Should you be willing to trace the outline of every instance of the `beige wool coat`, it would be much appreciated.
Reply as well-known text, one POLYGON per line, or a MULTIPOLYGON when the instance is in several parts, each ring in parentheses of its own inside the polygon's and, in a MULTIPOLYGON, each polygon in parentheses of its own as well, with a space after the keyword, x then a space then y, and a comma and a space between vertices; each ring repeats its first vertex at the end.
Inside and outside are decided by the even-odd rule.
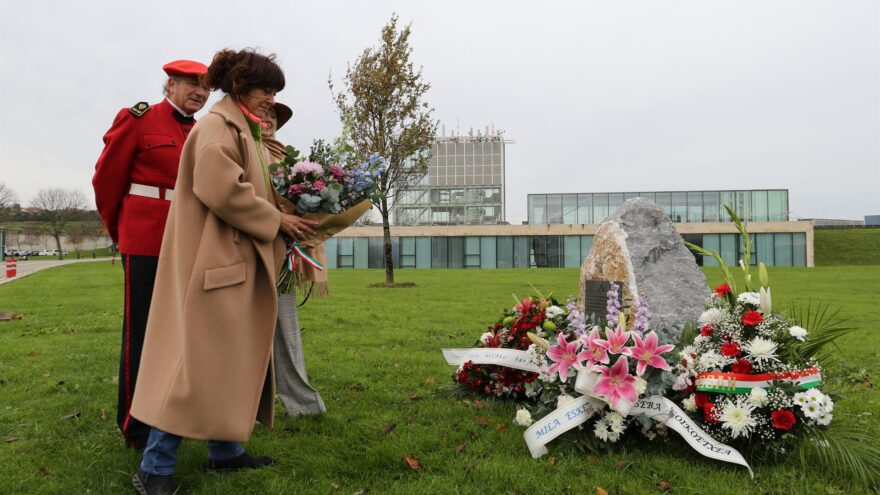
POLYGON ((279 233, 280 212, 270 199, 274 191, 267 191, 259 154, 244 115, 228 95, 212 107, 208 115, 200 119, 189 135, 182 152, 179 172, 164 234, 138 378, 131 408, 132 416, 163 431, 189 438, 246 442, 257 420, 271 428, 273 420, 274 382, 271 360, 277 310, 276 277, 285 250, 279 233))

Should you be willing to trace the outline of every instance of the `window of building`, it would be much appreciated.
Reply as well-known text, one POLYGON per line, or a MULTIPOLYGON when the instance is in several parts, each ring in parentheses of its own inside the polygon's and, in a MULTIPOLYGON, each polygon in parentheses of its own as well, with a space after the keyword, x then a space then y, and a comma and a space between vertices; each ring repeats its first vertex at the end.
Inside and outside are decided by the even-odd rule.
POLYGON ((560 194, 551 194, 547 196, 547 224, 559 224, 563 223, 562 206, 562 198, 560 194))
POLYGON ((593 223, 592 218, 592 194, 578 194, 578 219, 576 223, 581 224, 589 224, 593 223))
POLYGON ((703 222, 703 217, 702 192, 687 192, 687 209, 688 213, 687 218, 687 222, 703 222))

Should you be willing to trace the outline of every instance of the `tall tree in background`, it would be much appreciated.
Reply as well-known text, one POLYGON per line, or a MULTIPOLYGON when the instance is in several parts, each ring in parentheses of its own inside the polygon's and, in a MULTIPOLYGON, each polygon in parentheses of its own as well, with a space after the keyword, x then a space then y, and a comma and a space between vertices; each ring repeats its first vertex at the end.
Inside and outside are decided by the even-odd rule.
MULTIPOLYGON (((411 50, 409 43, 411 24, 398 31, 397 16, 393 15, 389 23, 383 29, 379 48, 366 48, 353 66, 349 66, 344 77, 344 91, 334 95, 344 126, 346 138, 351 142, 362 160, 374 152, 387 159, 387 168, 378 181, 379 201, 375 203, 381 216, 383 226, 386 284, 394 285, 393 261, 390 228, 390 205, 399 192, 420 179, 426 173, 430 149, 435 137, 437 122, 431 118, 432 108, 422 99, 431 86, 422 80, 421 67, 417 71, 410 60, 411 50)), ((329 83, 332 92, 332 79, 329 83)))
POLYGON ((13 205, 18 203, 18 198, 14 191, 4 183, 0 181, 0 219, 5 219, 8 215, 7 209, 13 205))
POLYGON ((33 207, 39 209, 46 223, 45 232, 55 238, 59 259, 63 259, 63 251, 61 245, 61 238, 66 232, 68 223, 78 218, 81 212, 87 205, 86 197, 80 190, 67 190, 59 188, 40 189, 31 203, 33 207))

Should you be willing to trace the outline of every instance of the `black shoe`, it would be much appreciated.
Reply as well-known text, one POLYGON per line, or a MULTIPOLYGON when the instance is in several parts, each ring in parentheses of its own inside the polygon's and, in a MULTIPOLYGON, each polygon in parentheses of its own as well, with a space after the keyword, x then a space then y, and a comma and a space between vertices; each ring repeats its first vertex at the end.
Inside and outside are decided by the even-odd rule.
POLYGON ((132 483, 137 492, 141 495, 172 495, 177 493, 178 488, 175 484, 171 475, 153 475, 145 472, 139 468, 137 472, 133 475, 132 483))
POLYGON ((274 461, 270 456, 253 456, 246 452, 232 459, 216 461, 208 460, 205 465, 205 469, 209 471, 214 471, 227 472, 236 471, 244 469, 256 469, 271 465, 274 461))

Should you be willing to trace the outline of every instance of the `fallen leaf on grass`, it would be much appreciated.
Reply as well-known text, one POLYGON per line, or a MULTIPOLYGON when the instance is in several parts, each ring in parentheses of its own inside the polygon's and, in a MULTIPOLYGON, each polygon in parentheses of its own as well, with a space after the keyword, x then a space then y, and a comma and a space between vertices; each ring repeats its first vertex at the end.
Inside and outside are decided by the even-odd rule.
POLYGON ((10 443, 14 442, 18 440, 18 437, 14 436, 7 436, 3 438, 3 441, 6 443, 10 443))
POLYGON ((331 481, 331 486, 335 489, 340 489, 340 485, 338 485, 335 481, 331 481))
POLYGON ((35 357, 40 354, 37 352, 35 352, 33 351, 26 354, 29 357, 35 357))
POLYGON ((413 395, 409 397, 409 400, 413 401, 417 401, 421 399, 421 396, 417 395, 413 395))
POLYGON ((43 466, 44 467, 40 467, 39 470, 44 476, 48 476, 49 475, 49 471, 47 467, 43 466))
POLYGON ((434 384, 435 382, 435 378, 432 376, 428 376, 427 378, 426 376, 425 383, 428 384, 434 384))
POLYGON ((473 405, 473 408, 477 410, 481 410, 485 408, 486 407, 486 403, 484 401, 480 400, 476 400, 473 405))
POLYGON ((465 443, 463 443, 457 447, 455 451, 456 451, 456 454, 460 454, 464 452, 468 447, 469 446, 465 443))
POLYGON ((657 483, 657 487, 662 490, 665 491, 669 491, 673 488, 670 482, 666 480, 662 480, 657 483))
POLYGON ((368 491, 365 489, 361 489, 351 494, 354 495, 363 495, 368 491))
POLYGON ((495 425, 497 430, 502 432, 506 431, 507 425, 504 423, 499 423, 495 425))
POLYGON ((488 426, 489 422, 489 418, 485 416, 476 416, 474 420, 477 424, 483 427, 488 426))
POLYGON ((471 432, 470 435, 471 442, 472 441, 476 441, 478 437, 478 436, 475 432, 471 432))
POLYGON ((628 468, 633 463, 627 460, 623 459, 619 461, 612 467, 617 470, 622 470, 628 468))
POLYGON ((608 495, 608 493, 605 489, 601 487, 597 487, 596 490, 596 495, 608 495))
POLYGON ((557 458, 554 456, 550 456, 548 459, 548 463, 552 465, 555 465, 557 462, 557 458))
POLYGON ((387 435, 393 431, 396 427, 396 423, 392 422, 390 422, 381 430, 381 434, 383 435, 387 435))
POLYGON ((75 412, 70 414, 60 416, 58 419, 61 420, 67 420, 76 418, 80 416, 82 414, 79 412, 75 412))
POLYGON ((405 456, 403 459, 410 468, 414 471, 419 471, 422 467, 421 462, 419 458, 414 456, 405 456))
POLYGON ((105 408, 101 410, 100 420, 102 421, 106 421, 108 418, 105 408))
POLYGON ((351 385, 350 384, 349 390, 352 391, 356 391, 361 392, 365 390, 365 386, 363 384, 359 383, 355 383, 351 385))
POLYGON ((597 456, 593 455, 589 455, 588 457, 588 461, 592 464, 593 464, 597 463, 599 459, 597 456))
POLYGON ((406 422, 408 424, 413 424, 414 422, 414 418, 410 416, 411 417, 407 417, 406 422))
POLYGON ((77 329, 73 328, 68 328, 66 331, 67 333, 72 335, 77 333, 77 329))

